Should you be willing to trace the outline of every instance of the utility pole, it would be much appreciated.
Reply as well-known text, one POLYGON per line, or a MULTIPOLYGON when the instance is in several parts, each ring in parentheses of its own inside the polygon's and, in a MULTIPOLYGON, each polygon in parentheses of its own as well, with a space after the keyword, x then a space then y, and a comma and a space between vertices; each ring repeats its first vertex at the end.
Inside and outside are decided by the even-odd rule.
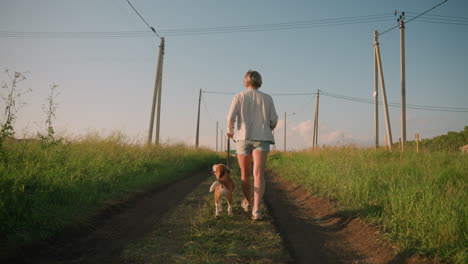
POLYGON ((220 138, 220 150, 222 153, 223 149, 223 129, 221 129, 220 138))
POLYGON ((313 146, 318 147, 318 123, 319 115, 319 90, 317 90, 316 99, 315 113, 314 124, 314 133, 313 142, 313 146))
POLYGON ((386 95, 384 78, 382 64, 381 60, 380 53, 378 38, 378 31, 374 31, 374 50, 377 60, 378 69, 380 77, 380 81, 382 92, 382 96, 384 108, 386 124, 387 136, 387 140, 386 142, 388 146, 389 150, 391 150, 392 146, 392 138, 390 122, 388 108, 386 95))
POLYGON ((378 87, 379 83, 378 78, 378 66, 376 53, 374 48, 374 90, 373 94, 374 100, 374 118, 375 142, 375 148, 377 149, 379 146, 379 130, 378 111, 378 87))
POLYGON ((287 123, 286 118, 286 111, 284 114, 285 121, 284 128, 284 150, 286 153, 286 127, 287 123))
POLYGON ((202 90, 201 88, 199 92, 198 109, 197 123, 196 138, 196 148, 200 147, 199 146, 199 136, 200 120, 200 108, 201 102, 202 90))
POLYGON ((164 52, 164 38, 161 38, 161 42, 159 48, 158 60, 157 65, 155 82, 153 95, 151 112, 149 130, 147 144, 149 145, 151 144, 154 125, 154 120, 156 105, 158 94, 159 87, 160 83, 160 80, 162 76, 162 66, 163 60, 162 60, 164 52))
POLYGON ((218 120, 216 123, 216 146, 215 144, 216 147, 215 148, 217 153, 218 149, 218 120))
POLYGON ((226 139, 226 135, 224 133, 222 136, 222 140, 223 152, 226 148, 226 143, 225 145, 226 140, 225 142, 226 139))
POLYGON ((159 145, 160 131, 160 118, 161 106, 162 86, 162 77, 163 69, 164 49, 164 37, 161 38, 162 51, 161 64, 161 68, 159 74, 158 93, 157 115, 156 126, 156 141, 155 139, 156 145, 159 145))
POLYGON ((402 133, 402 137, 401 150, 404 151, 404 147, 406 143, 406 87, 405 64, 405 21, 404 23, 405 15, 403 11, 398 20, 400 28, 400 45, 401 75, 401 81, 402 103, 402 127, 401 125, 402 133))
POLYGON ((316 111, 317 113, 317 101, 316 103, 314 112, 313 127, 313 132, 312 147, 314 148, 316 147, 315 144, 316 127, 316 120, 317 116, 316 111))

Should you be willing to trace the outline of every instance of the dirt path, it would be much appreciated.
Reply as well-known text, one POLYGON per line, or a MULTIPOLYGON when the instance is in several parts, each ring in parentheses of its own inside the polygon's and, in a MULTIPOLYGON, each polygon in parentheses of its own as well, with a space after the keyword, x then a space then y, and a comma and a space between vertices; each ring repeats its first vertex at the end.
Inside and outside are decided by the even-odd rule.
POLYGON ((397 248, 393 246, 383 238, 378 229, 362 221, 356 217, 345 216, 336 212, 330 202, 316 197, 300 187, 283 180, 272 172, 268 172, 266 177, 267 189, 265 196, 265 201, 269 208, 276 224, 291 254, 297 263, 435 263, 429 260, 417 257, 410 257, 397 253, 397 248))
POLYGON ((86 228, 80 232, 73 231, 68 234, 62 234, 53 241, 46 245, 42 245, 26 249, 25 252, 20 252, 0 262, 5 263, 118 263, 121 252, 125 246, 133 241, 140 239, 153 229, 163 214, 186 196, 196 186, 209 175, 209 169, 207 168, 176 181, 175 183, 167 184, 145 194, 141 195, 131 201, 121 205, 117 212, 108 212, 101 215, 92 221, 93 227, 86 228))
MULTIPOLYGON (((384 240, 377 229, 355 217, 347 217, 336 212, 330 202, 314 197, 300 187, 281 180, 276 174, 269 172, 266 177, 267 188, 265 199, 269 212, 266 221, 274 221, 295 263, 434 263, 424 259, 409 258, 402 254, 397 254, 397 249, 384 240)), ((122 263, 123 250, 142 239, 162 224, 163 215, 182 201, 189 205, 199 198, 196 190, 202 188, 201 193, 205 193, 210 183, 201 183, 210 176, 209 169, 205 169, 169 184, 158 187, 150 192, 139 194, 130 201, 114 206, 91 221, 92 225, 78 230, 68 230, 51 241, 25 249, 6 259, 0 259, 0 263, 122 263), (197 195, 197 199, 187 194, 197 195)), ((291 262, 283 258, 270 261, 276 263, 291 262)), ((238 213, 239 219, 234 218, 229 221, 239 222, 243 216, 238 213)), ((168 233, 168 239, 175 238, 168 233)))

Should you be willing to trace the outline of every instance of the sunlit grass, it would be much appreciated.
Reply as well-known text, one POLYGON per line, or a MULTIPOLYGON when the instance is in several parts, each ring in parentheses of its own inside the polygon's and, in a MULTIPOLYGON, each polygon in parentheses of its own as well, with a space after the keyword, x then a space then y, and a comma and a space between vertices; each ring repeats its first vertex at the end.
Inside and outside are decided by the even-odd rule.
POLYGON ((285 178, 303 186, 313 193, 337 201, 341 210, 357 214, 378 225, 407 252, 420 253, 457 263, 466 263, 467 259, 466 245, 468 245, 468 201, 468 156, 460 153, 418 153, 410 152, 402 153, 398 151, 391 152, 380 150, 366 150, 351 148, 339 148, 293 153, 278 153, 271 155, 268 166, 285 178))
POLYGON ((150 147, 126 143, 121 137, 116 136, 103 139, 95 136, 68 143, 64 143, 44 147, 39 141, 19 142, 11 142, 5 145, 3 151, 4 155, 0 161, 0 243, 10 246, 23 244, 32 240, 43 239, 61 230, 68 225, 81 221, 112 200, 120 200, 137 190, 146 190, 156 185, 170 181, 196 169, 206 166, 219 159, 217 154, 208 150, 191 148, 181 145, 150 147))

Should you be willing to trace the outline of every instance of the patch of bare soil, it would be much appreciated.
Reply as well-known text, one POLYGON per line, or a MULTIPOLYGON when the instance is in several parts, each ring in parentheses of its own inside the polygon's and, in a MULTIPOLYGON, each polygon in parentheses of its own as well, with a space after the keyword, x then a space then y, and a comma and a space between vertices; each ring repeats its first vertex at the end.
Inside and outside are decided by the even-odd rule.
POLYGON ((7 256, 0 258, 0 263, 119 263, 122 250, 129 244, 144 237, 148 232, 152 231, 164 213, 181 200, 209 175, 209 169, 204 169, 174 182, 160 186, 149 192, 137 196, 123 204, 110 206, 112 209, 102 212, 88 223, 75 230, 67 230, 49 241, 22 249, 7 256))
POLYGON ((330 201, 315 197, 299 186, 283 180, 273 172, 269 171, 266 176, 266 186, 265 201, 270 210, 276 224, 288 248, 296 263, 409 263, 413 264, 420 263, 433 263, 433 261, 418 257, 410 257, 403 253, 399 253, 397 248, 385 240, 377 228, 363 221, 356 216, 346 216, 337 212, 330 201))

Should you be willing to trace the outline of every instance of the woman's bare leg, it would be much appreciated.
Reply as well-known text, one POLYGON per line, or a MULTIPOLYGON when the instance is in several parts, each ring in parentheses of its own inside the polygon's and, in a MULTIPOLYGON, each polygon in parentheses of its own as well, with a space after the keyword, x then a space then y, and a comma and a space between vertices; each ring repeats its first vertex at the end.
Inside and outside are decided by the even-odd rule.
POLYGON ((254 213, 259 211, 260 204, 264 194, 265 190, 264 170, 265 170, 266 163, 269 152, 260 151, 258 150, 254 150, 253 153, 254 167, 253 171, 254 179, 254 198, 252 212, 254 213))
POLYGON ((242 191, 249 204, 251 204, 250 193, 250 183, 251 169, 251 165, 252 155, 244 155, 238 154, 237 156, 241 174, 242 191))

